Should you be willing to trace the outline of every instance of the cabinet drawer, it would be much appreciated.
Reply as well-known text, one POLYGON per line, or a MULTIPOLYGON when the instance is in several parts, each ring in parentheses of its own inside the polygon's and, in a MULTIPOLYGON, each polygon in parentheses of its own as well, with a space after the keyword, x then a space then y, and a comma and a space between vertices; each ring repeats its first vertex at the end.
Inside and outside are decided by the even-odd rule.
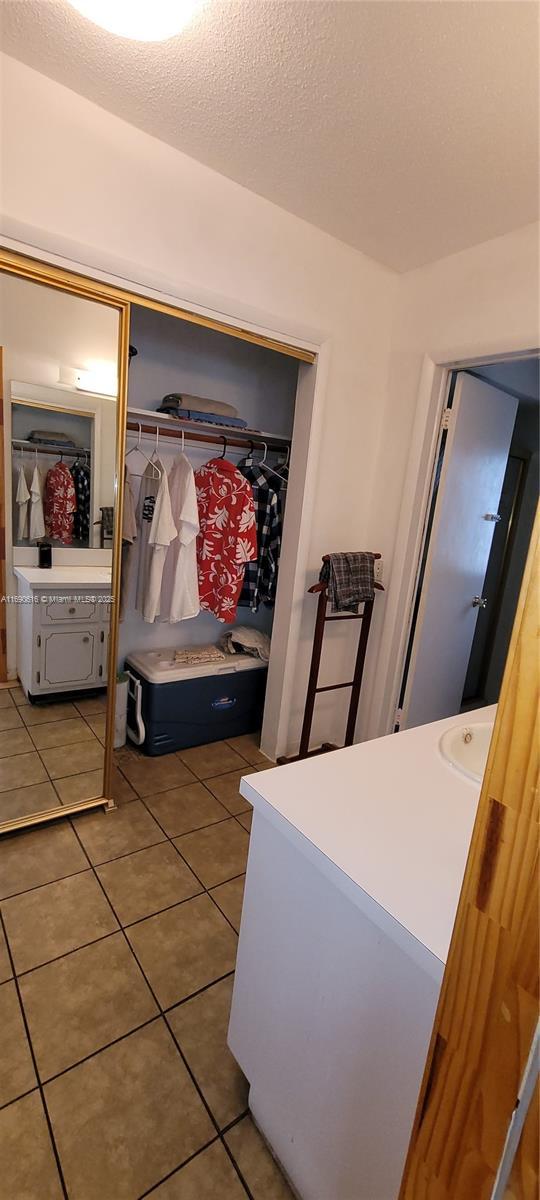
MULTIPOLYGON (((84 594, 63 596, 63 593, 51 593, 50 597, 40 599, 39 616, 40 624, 45 627, 62 623, 80 622, 86 625, 96 623, 100 620, 105 606, 94 601, 86 599, 84 594)), ((93 595, 90 591, 87 595, 93 595)))

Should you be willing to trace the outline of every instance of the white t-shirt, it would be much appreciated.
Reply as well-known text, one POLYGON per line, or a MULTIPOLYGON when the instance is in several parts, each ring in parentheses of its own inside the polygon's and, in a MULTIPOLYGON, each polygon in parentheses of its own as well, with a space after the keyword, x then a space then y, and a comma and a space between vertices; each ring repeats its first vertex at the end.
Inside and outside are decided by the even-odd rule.
POLYGON ((153 461, 161 473, 159 478, 154 477, 150 465, 146 469, 141 484, 138 512, 141 545, 139 558, 137 606, 146 622, 151 623, 159 616, 162 576, 168 547, 177 535, 177 529, 172 517, 170 498, 166 471, 159 459, 154 457, 153 461))
POLYGON ((19 468, 16 500, 18 507, 18 542, 28 537, 28 526, 27 522, 28 516, 28 501, 30 498, 30 493, 27 486, 24 470, 21 464, 19 468))
POLYGON ((174 462, 169 475, 169 488, 172 516, 178 531, 177 536, 168 548, 163 575, 161 597, 160 618, 173 623, 197 616, 200 610, 196 550, 196 539, 200 528, 193 468, 183 452, 174 462))
POLYGON ((30 494, 31 503, 30 508, 30 531, 29 536, 32 541, 39 540, 45 536, 45 530, 43 504, 43 482, 40 470, 36 463, 34 470, 31 483, 30 494))

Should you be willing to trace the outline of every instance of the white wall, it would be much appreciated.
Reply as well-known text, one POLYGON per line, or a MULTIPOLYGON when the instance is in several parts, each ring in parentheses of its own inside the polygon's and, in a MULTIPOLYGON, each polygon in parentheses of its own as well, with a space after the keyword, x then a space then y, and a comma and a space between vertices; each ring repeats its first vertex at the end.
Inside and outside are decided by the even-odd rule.
POLYGON ((383 731, 380 724, 385 687, 395 659, 397 637, 404 622, 402 583, 408 567, 407 514, 410 498, 403 495, 422 378, 426 379, 425 355, 437 363, 454 364, 536 348, 540 339, 539 285, 539 225, 531 225, 399 277, 389 370, 387 400, 381 427, 369 524, 371 539, 383 553, 390 586, 383 613, 381 606, 376 617, 377 634, 383 638, 377 663, 370 663, 372 673, 376 666, 376 679, 371 674, 366 690, 372 706, 362 728, 370 734, 383 731))
MULTIPOLYGON (((467 348, 472 356, 504 341, 508 348, 537 341, 536 244, 529 228, 399 278, 366 257, 229 180, 123 122, 16 61, 2 57, 3 119, 0 152, 3 166, 2 229, 6 236, 174 295, 193 304, 205 305, 236 319, 256 323, 284 338, 305 337, 324 345, 319 382, 322 403, 319 471, 309 486, 313 497, 307 571, 302 591, 317 577, 322 553, 334 549, 381 549, 391 566, 423 353, 438 347, 467 348), (398 315, 392 332, 395 302, 398 315)), ((392 644, 391 621, 381 647, 381 627, 391 596, 379 597, 359 734, 376 728, 373 715, 392 644)), ((299 596, 294 603, 302 608, 302 631, 296 661, 287 660, 287 677, 293 680, 289 746, 294 749, 304 701, 315 600, 299 596)), ((321 734, 331 738, 340 736, 340 708, 336 704, 321 734)), ((337 678, 351 649, 349 642, 328 669, 337 678)))

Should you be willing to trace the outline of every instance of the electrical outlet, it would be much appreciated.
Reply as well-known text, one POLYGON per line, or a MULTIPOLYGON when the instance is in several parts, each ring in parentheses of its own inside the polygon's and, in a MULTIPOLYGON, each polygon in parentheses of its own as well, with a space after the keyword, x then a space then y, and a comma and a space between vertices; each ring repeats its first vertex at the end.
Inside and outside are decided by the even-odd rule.
POLYGON ((382 584, 383 582, 384 565, 384 561, 382 557, 380 559, 376 559, 374 563, 374 580, 382 584))

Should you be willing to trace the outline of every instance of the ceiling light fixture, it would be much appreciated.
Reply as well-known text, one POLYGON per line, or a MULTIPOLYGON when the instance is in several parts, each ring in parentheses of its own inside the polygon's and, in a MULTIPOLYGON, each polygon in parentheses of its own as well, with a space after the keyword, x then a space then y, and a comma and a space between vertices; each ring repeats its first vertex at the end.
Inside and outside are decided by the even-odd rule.
POLYGON ((190 22, 194 14, 201 6, 203 0, 69 0, 71 6, 94 23, 114 34, 128 39, 150 42, 166 40, 181 32, 190 22))

